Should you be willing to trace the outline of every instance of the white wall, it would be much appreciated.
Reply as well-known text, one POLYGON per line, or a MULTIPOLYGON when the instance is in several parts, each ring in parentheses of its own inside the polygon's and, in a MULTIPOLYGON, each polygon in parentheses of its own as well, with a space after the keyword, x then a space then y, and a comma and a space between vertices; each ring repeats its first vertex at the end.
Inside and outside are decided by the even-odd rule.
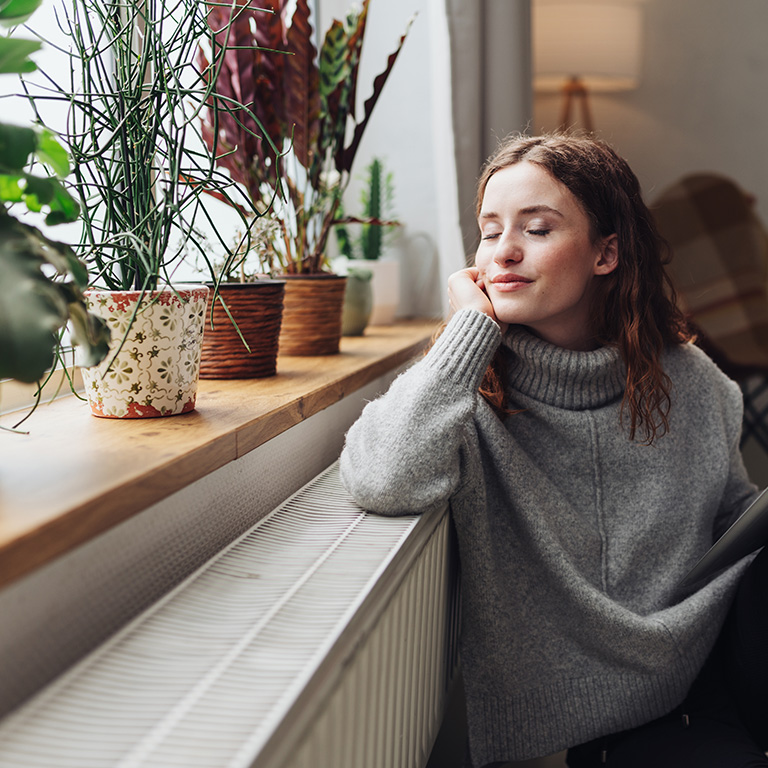
MULTIPOLYGON (((766 0, 673 0, 645 0, 643 6, 645 19, 641 85, 636 91, 621 94, 591 96, 593 118, 597 132, 626 157, 639 177, 648 200, 682 175, 694 171, 714 171, 727 174, 756 196, 759 215, 768 223, 768 6, 766 0)), ((560 101, 558 95, 536 95, 534 125, 537 131, 555 129, 559 118, 560 101)))

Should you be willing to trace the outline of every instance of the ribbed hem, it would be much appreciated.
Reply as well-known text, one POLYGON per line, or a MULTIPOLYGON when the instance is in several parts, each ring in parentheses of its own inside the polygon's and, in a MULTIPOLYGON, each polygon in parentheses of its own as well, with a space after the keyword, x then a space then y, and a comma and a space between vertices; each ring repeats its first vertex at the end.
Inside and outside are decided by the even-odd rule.
POLYGON ((598 407, 612 402, 622 395, 625 385, 626 371, 617 350, 605 346, 591 351, 575 351, 562 348, 538 338, 521 326, 510 326, 502 342, 515 354, 507 372, 507 380, 512 387, 525 395, 543 403, 570 410, 580 410, 598 407))
POLYGON ((622 675, 564 680, 506 699, 493 697, 467 698, 470 744, 473 765, 481 766, 494 761, 525 760, 557 752, 610 733, 614 733, 644 724, 668 713, 682 702, 701 664, 701 660, 682 660, 666 677, 622 675))
POLYGON ((500 344, 501 338, 500 328, 490 317, 476 310, 466 309, 457 312, 450 320, 425 359, 425 365, 433 369, 441 371, 442 376, 448 380, 472 390, 477 390, 492 358, 500 344))

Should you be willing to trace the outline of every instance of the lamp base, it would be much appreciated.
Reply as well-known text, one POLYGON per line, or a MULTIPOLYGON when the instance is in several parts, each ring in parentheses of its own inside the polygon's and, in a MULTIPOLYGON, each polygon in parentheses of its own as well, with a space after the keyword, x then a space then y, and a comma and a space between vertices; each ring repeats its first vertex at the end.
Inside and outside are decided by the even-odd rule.
POLYGON ((575 112, 577 102, 581 105, 582 123, 585 130, 591 134, 594 130, 588 99, 588 92, 586 86, 578 77, 574 76, 567 81, 563 87, 563 109, 561 119, 560 131, 566 131, 572 124, 572 116, 575 112))

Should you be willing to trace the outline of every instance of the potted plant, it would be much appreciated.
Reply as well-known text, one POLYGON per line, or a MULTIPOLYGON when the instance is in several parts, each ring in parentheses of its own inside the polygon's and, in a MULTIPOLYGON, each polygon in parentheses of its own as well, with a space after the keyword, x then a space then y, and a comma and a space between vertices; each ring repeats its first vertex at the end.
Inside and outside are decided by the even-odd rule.
POLYGON ((406 37, 407 28, 383 72, 374 79, 373 90, 358 119, 356 109, 358 74, 370 0, 350 11, 345 20, 334 20, 324 37, 318 53, 313 41, 313 27, 307 0, 263 0, 261 10, 250 2, 238 4, 236 11, 224 5, 210 6, 209 22, 218 32, 222 46, 227 41, 246 47, 214 69, 203 54, 201 59, 219 95, 229 99, 235 95, 252 106, 250 114, 231 109, 215 123, 210 114, 205 117, 204 134, 210 147, 218 141, 218 162, 247 190, 255 208, 263 213, 269 207, 280 230, 269 251, 267 269, 288 279, 280 343, 281 352, 289 354, 325 354, 338 352, 345 279, 330 272, 325 248, 361 140, 373 110, 406 37), (322 298, 327 289, 331 298, 322 298))
MULTIPOLYGON (((27 383, 37 383, 37 402, 43 386, 63 348, 62 336, 69 329, 71 342, 80 346, 83 358, 93 365, 101 362, 108 350, 109 332, 105 322, 87 310, 83 291, 87 285, 87 269, 68 244, 50 239, 37 228, 11 214, 13 204, 21 204, 29 211, 43 213, 48 226, 77 221, 80 207, 59 181, 70 172, 68 155, 50 132, 29 127, 0 123, 0 284, 4 289, 0 294, 0 378, 10 378, 27 383), (50 175, 34 174, 29 167, 35 162, 46 167, 50 175)), ((0 36, 0 74, 17 74, 34 71, 37 67, 28 56, 41 47, 39 42, 0 36)), ((26 0, 0 6, 0 24, 13 27, 26 21, 43 0, 26 0)))
POLYGON ((367 267, 349 266, 349 261, 344 268, 347 280, 342 311, 342 336, 358 336, 363 335, 370 319, 373 306, 373 294, 371 283, 374 273, 367 267))
POLYGON ((225 250, 227 246, 202 200, 207 192, 231 204, 247 228, 248 197, 237 198, 237 185, 215 165, 216 141, 210 152, 199 133, 199 114, 204 107, 215 116, 223 109, 237 108, 245 115, 249 110, 237 100, 218 97, 194 64, 198 45, 207 45, 212 66, 218 67, 229 51, 207 24, 205 6, 195 0, 67 0, 58 12, 59 24, 67 38, 71 72, 47 74, 49 88, 28 91, 41 123, 42 100, 52 98, 69 104, 67 127, 60 135, 74 162, 73 190, 80 202, 84 226, 79 251, 94 275, 87 300, 93 311, 105 318, 114 335, 109 355, 98 367, 83 369, 92 412, 98 416, 133 417, 175 415, 194 409, 208 286, 173 284, 174 272, 196 250, 207 260, 196 234, 199 222, 206 219, 225 250))
POLYGON ((262 272, 262 261, 269 241, 275 234, 275 221, 262 217, 254 223, 251 249, 247 248, 246 239, 238 232, 233 256, 213 264, 217 282, 209 286, 209 310, 210 322, 206 323, 203 336, 200 375, 205 379, 261 378, 275 375, 277 368, 278 344, 281 325, 285 287, 285 280, 273 279, 262 272))
POLYGON ((360 194, 361 217, 346 217, 341 210, 335 228, 340 253, 345 259, 345 268, 369 269, 371 273, 372 305, 368 323, 372 325, 385 325, 394 322, 399 302, 400 274, 398 260, 383 258, 386 245, 400 223, 393 218, 393 205, 394 187, 391 173, 385 173, 383 162, 380 158, 373 158, 366 168, 364 185, 360 194), (357 233, 350 233, 349 224, 359 226, 357 233))

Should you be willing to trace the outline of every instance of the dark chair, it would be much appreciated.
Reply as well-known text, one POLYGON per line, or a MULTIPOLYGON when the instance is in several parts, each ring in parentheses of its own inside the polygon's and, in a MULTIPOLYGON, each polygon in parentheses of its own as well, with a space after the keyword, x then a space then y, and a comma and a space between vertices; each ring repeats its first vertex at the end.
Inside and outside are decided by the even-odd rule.
POLYGON ((724 372, 740 384, 744 397, 744 417, 742 444, 751 436, 768 453, 768 234, 754 211, 754 199, 725 176, 701 173, 684 177, 663 191, 651 207, 661 233, 672 247, 673 259, 667 270, 678 292, 679 303, 699 332, 699 344, 711 356, 724 372))

